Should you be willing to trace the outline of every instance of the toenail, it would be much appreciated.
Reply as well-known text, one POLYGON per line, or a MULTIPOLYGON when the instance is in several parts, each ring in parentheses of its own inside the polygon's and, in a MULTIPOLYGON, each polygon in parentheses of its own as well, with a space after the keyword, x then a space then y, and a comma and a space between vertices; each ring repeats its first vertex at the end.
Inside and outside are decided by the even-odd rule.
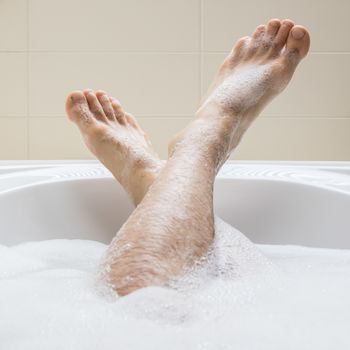
POLYGON ((293 26, 294 24, 294 22, 288 19, 284 20, 282 22, 283 25, 288 26, 293 26))
POLYGON ((303 38, 305 34, 305 31, 303 29, 299 28, 293 28, 292 31, 292 35, 294 39, 299 40, 303 38))
POLYGON ((278 27, 280 25, 280 21, 276 19, 272 20, 268 23, 273 27, 278 27))

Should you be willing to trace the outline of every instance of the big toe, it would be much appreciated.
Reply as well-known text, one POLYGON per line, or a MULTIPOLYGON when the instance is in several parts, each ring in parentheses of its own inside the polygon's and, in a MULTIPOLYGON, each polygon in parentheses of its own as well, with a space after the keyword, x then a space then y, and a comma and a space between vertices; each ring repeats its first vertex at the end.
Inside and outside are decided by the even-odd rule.
POLYGON ((91 115, 87 101, 84 94, 80 91, 74 91, 68 95, 66 102, 66 111, 68 116, 70 120, 78 124, 79 127, 85 127, 93 122, 93 119, 91 115))
POLYGON ((309 50, 310 44, 310 37, 308 31, 304 26, 296 25, 290 30, 286 45, 286 54, 295 58, 300 59, 304 58, 307 54, 309 50))

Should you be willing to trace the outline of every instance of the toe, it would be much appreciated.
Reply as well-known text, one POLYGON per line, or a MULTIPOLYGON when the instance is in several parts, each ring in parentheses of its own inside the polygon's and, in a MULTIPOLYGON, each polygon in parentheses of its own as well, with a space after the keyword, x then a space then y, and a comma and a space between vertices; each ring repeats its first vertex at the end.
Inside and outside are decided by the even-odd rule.
POLYGON ((265 41, 272 42, 277 34, 281 25, 281 21, 278 19, 271 19, 268 23, 266 27, 266 32, 264 37, 265 41))
POLYGON ((128 113, 125 113, 125 116, 126 120, 128 123, 129 124, 135 128, 141 130, 141 128, 137 122, 134 116, 128 113))
POLYGON ((263 37, 264 37, 266 30, 266 26, 264 25, 259 25, 256 29, 252 36, 252 39, 249 46, 247 50, 247 56, 250 57, 254 55, 260 49, 263 37))
POLYGON ((262 38, 263 37, 266 30, 266 26, 264 25, 259 25, 254 32, 252 36, 252 37, 254 40, 258 40, 262 38))
POLYGON ((70 120, 78 124, 78 126, 84 128, 93 123, 93 117, 90 112, 88 104, 84 94, 80 91, 74 91, 68 95, 66 102, 66 111, 68 116, 70 120))
POLYGON ((259 53, 264 53, 270 50, 271 47, 275 37, 279 29, 281 24, 280 20, 276 19, 272 19, 267 23, 266 28, 266 29, 263 36, 260 41, 259 49, 259 53))
POLYGON ((310 37, 308 32, 306 28, 302 26, 298 25, 296 25, 290 30, 289 35, 287 40, 285 54, 291 56, 298 57, 296 58, 301 59, 305 57, 308 52, 310 45, 310 37))
POLYGON ((290 31, 294 25, 292 21, 287 19, 282 21, 278 31, 273 41, 272 46, 272 53, 275 54, 279 53, 281 50, 285 45, 290 31))
POLYGON ((67 96, 66 103, 66 110, 69 117, 74 117, 73 113, 74 113, 77 106, 80 106, 86 104, 87 107, 87 102, 85 97, 83 93, 80 91, 73 91, 67 96))
POLYGON ((125 115, 125 113, 119 101, 115 98, 110 98, 111 103, 113 108, 115 117, 120 124, 125 125, 127 122, 125 115))
POLYGON ((235 61, 241 57, 242 57, 244 53, 248 46, 251 39, 249 36, 247 36, 238 40, 234 46, 232 50, 230 55, 228 57, 231 62, 233 58, 234 62, 235 61))
POLYGON ((110 120, 114 121, 115 119, 114 111, 112 105, 112 104, 106 92, 100 90, 96 92, 96 97, 98 98, 99 102, 103 109, 104 113, 107 117, 110 120))
POLYGON ((96 119, 107 122, 106 121, 108 120, 100 103, 96 95, 92 90, 88 89, 84 90, 84 94, 88 103, 91 113, 93 114, 96 119))

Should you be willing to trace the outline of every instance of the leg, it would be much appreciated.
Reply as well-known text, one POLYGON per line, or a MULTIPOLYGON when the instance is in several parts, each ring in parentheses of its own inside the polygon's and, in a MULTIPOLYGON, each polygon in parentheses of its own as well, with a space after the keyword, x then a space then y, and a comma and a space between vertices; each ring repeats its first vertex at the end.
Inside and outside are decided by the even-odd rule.
POLYGON ((143 286, 162 283, 181 273, 198 257, 205 253, 210 243, 213 234, 212 199, 212 186, 217 169, 238 142, 246 129, 266 103, 282 90, 290 79, 297 64, 307 52, 309 41, 307 32, 302 27, 296 27, 289 31, 294 25, 287 21, 281 24, 270 21, 267 27, 259 28, 243 50, 241 40, 221 68, 211 93, 198 113, 198 118, 172 142, 171 150, 172 156, 167 165, 141 204, 135 211, 113 241, 109 250, 107 277, 120 294, 125 294, 143 286), (171 202, 177 205, 176 216, 169 207, 171 202), (242 81, 248 85, 242 87, 242 81), (138 239, 142 233, 142 240, 138 239), (181 191, 180 197, 177 191, 181 191), (159 220, 161 213, 163 217, 159 220))
POLYGON ((118 233, 108 250, 106 262, 108 267, 108 280, 115 287, 119 294, 123 295, 142 287, 150 285, 161 285, 170 278, 181 274, 206 252, 212 242, 214 233, 213 224, 212 192, 215 173, 214 159, 209 161, 205 152, 192 158, 187 157, 194 149, 188 148, 178 152, 172 156, 141 202, 118 233), (209 164, 204 168, 200 169, 204 161, 209 164), (201 170, 195 172, 194 167, 201 170))
POLYGON ((232 150, 238 143, 246 129, 270 100, 284 89, 290 80, 298 63, 307 54, 309 43, 308 34, 304 28, 295 26, 289 21, 272 21, 266 26, 260 27, 244 48, 240 44, 224 65, 215 88, 197 114, 197 119, 173 141, 170 159, 142 201, 118 233, 107 254, 107 278, 120 295, 124 295, 144 286, 162 284, 183 273, 197 259, 206 253, 212 241, 214 231, 212 194, 214 179, 217 171, 232 150), (236 54, 244 57, 237 60, 236 54))

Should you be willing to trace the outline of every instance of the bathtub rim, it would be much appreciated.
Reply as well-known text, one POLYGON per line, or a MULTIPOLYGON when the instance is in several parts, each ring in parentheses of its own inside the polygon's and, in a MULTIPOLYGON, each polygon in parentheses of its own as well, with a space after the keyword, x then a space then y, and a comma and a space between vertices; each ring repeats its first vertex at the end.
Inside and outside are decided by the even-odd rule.
MULTIPOLYGON (((230 179, 240 179, 251 180, 256 179, 298 183, 333 191, 339 192, 346 195, 350 195, 350 162, 344 161, 314 161, 310 162, 306 161, 233 161, 231 160, 226 162, 217 177, 219 180, 230 179), (268 169, 271 165, 271 169, 282 170, 287 170, 306 175, 312 173, 315 175, 320 174, 326 179, 332 178, 342 180, 346 182, 345 188, 333 187, 326 181, 315 182, 315 179, 309 180, 291 176, 281 177, 280 173, 264 175, 260 173, 254 174, 240 174, 239 169, 268 169)), ((113 178, 112 174, 97 160, 9 160, 11 161, 2 160, 0 163, 0 182, 10 178, 33 177, 33 181, 0 189, 0 195, 33 186, 58 182, 97 178, 113 178), (79 176, 79 174, 74 175, 67 173, 62 176, 59 172, 66 169, 74 169, 75 166, 80 169, 98 169, 99 173, 79 176), (35 173, 42 170, 44 173, 52 171, 51 175, 43 176, 35 173), (58 173, 55 173, 56 168, 58 173)))

